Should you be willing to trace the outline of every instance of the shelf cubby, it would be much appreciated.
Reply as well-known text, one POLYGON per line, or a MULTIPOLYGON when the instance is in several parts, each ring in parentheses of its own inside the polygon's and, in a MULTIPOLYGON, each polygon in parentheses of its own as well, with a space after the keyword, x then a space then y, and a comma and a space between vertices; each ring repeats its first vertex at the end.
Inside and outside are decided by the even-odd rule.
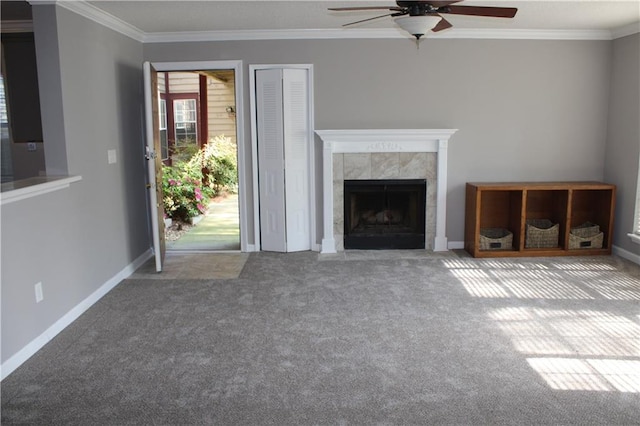
POLYGON ((593 254, 611 254, 611 249, 616 186, 598 182, 505 182, 501 183, 466 183, 465 229, 465 249, 475 257, 536 256, 551 256, 593 254), (526 248, 526 226, 527 220, 547 219, 559 226, 557 247, 539 248, 526 248), (591 248, 569 249, 569 235, 571 228, 587 223, 599 224, 604 236, 602 248, 591 248), (480 248, 480 231, 486 228, 499 228, 509 230, 513 235, 513 244, 511 249, 501 249, 497 250, 480 248))

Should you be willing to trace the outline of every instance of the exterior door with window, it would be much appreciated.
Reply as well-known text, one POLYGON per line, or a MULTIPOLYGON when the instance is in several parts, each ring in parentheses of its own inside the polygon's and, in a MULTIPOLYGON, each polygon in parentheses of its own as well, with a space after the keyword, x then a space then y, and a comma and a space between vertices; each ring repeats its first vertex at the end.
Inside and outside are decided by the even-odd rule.
POLYGON ((149 188, 149 195, 152 229, 152 237, 156 268, 156 272, 161 272, 165 253, 164 216, 164 211, 162 199, 162 162, 160 134, 160 106, 158 90, 158 81, 157 72, 149 62, 145 62, 143 66, 145 102, 145 125, 149 188))

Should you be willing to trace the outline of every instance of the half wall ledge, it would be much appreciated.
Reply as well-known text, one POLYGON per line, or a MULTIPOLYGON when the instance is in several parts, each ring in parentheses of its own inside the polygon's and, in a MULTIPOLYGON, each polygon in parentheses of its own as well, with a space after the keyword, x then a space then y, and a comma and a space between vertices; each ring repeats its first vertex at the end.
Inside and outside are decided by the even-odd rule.
POLYGON ((1 184, 0 201, 0 206, 55 191, 69 187, 71 183, 77 182, 81 180, 82 176, 39 176, 30 178, 1 184))

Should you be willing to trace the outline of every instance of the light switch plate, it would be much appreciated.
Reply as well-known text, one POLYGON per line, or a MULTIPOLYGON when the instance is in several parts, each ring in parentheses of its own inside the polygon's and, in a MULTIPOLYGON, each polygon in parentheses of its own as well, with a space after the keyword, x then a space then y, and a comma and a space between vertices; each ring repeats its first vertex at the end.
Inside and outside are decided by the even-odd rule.
POLYGON ((43 291, 42 282, 39 282, 35 284, 35 298, 37 304, 43 300, 43 291))
POLYGON ((116 151, 115 149, 111 149, 113 150, 108 150, 108 164, 113 164, 117 162, 116 151))

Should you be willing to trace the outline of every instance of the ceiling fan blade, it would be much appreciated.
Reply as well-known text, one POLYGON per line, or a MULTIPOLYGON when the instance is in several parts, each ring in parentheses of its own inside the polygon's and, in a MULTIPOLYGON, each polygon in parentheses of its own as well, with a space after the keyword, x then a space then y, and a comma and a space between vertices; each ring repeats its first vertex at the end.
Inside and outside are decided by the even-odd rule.
MULTIPOLYGON (((444 7, 452 4, 461 2, 463 0, 459 0, 439 1, 432 1, 428 0, 426 1, 422 1, 419 3, 425 3, 430 5, 436 8, 444 7)), ((401 3, 416 3, 414 2, 398 2, 401 3)))
POLYGON ((436 25, 436 26, 431 29, 432 32, 436 32, 444 30, 452 27, 452 24, 444 18, 438 14, 436 14, 442 18, 436 25))
POLYGON ((328 8, 328 10, 333 11, 354 11, 375 10, 381 10, 398 11, 402 11, 402 9, 398 7, 394 6, 367 6, 363 7, 346 7, 332 8, 328 8))
POLYGON ((462 15, 481 16, 492 17, 513 18, 516 14, 517 8, 482 6, 449 6, 444 10, 438 12, 443 13, 462 15))
POLYGON ((353 25, 365 22, 370 21, 389 16, 395 16, 399 14, 397 13, 388 13, 390 14, 386 14, 370 18, 344 24, 342 26, 344 27, 353 25))

